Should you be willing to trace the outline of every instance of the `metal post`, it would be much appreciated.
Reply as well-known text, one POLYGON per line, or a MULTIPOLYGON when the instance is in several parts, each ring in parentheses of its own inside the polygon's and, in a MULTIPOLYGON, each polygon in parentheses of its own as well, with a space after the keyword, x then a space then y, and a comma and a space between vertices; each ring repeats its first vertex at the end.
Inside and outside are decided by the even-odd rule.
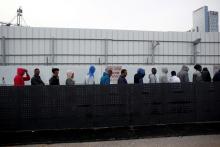
POLYGON ((2 55, 2 60, 3 58, 2 62, 3 60, 3 65, 6 65, 6 55, 5 57, 6 53, 6 49, 5 46, 6 48, 5 41, 5 36, 2 36, 1 41, 2 55))
POLYGON ((152 40, 152 53, 151 54, 152 64, 154 64, 154 42, 152 40))
POLYGON ((159 45, 161 44, 157 41, 152 41, 152 55, 151 53, 152 59, 152 64, 155 64, 155 48, 159 45))
POLYGON ((201 42, 201 38, 199 38, 192 42, 193 44, 193 64, 195 65, 197 62, 197 52, 198 54, 197 49, 197 45, 201 42))
POLYGON ((193 64, 195 65, 197 62, 197 45, 194 45, 193 48, 193 64))
POLYGON ((107 67, 108 63, 108 40, 105 40, 104 44, 105 42, 105 64, 107 67))
POLYGON ((55 56, 55 40, 56 39, 52 38, 52 48, 51 53, 52 59, 51 63, 54 64, 55 62, 55 58, 54 60, 55 56))

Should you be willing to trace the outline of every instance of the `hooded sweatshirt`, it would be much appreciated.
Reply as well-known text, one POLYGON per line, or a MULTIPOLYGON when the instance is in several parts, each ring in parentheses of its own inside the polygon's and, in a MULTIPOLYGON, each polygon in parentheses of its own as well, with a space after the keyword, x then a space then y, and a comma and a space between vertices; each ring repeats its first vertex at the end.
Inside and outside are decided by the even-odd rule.
POLYGON ((14 78, 14 86, 24 86, 25 85, 24 81, 29 81, 30 80, 30 76, 27 74, 24 78, 25 70, 26 69, 21 68, 17 68, 17 74, 14 78))
POLYGON ((215 74, 213 78, 213 82, 220 82, 220 70, 216 73, 215 74))
POLYGON ((162 68, 162 73, 159 78, 159 82, 162 83, 168 83, 168 76, 167 78, 168 69, 166 68, 162 68))
POLYGON ((209 71, 203 71, 202 74, 202 80, 205 82, 211 82, 211 77, 209 71))
POLYGON ((145 75, 145 70, 141 68, 140 67, 134 77, 134 84, 143 84, 143 79, 145 75))
POLYGON ((94 74, 96 69, 95 68, 94 66, 90 66, 89 71, 90 72, 86 75, 85 80, 85 84, 87 85, 91 85, 95 84, 95 78, 94 74))
POLYGON ((179 76, 181 83, 189 82, 189 78, 188 74, 189 68, 185 65, 183 65, 181 70, 180 71, 177 75, 178 78, 179 76))
POLYGON ((67 74, 66 85, 75 85, 75 82, 72 78, 73 72, 71 71, 67 71, 67 74))
POLYGON ((101 76, 100 85, 110 85, 110 77, 108 73, 106 72, 104 72, 102 78, 101 76))

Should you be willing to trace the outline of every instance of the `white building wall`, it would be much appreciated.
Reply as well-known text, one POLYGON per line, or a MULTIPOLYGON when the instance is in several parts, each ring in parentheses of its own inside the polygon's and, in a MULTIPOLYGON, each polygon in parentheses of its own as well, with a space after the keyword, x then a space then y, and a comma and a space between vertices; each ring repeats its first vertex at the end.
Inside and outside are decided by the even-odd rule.
POLYGON ((3 27, 1 29, 1 37, 5 35, 6 41, 5 40, 6 48, 6 63, 11 64, 49 64, 53 62, 56 64, 87 64, 91 63, 96 64, 102 64, 106 61, 111 64, 150 64, 152 60, 152 40, 160 42, 160 45, 155 48, 155 64, 192 64, 192 56, 193 48, 192 41, 201 38, 202 42, 197 45, 198 55, 198 60, 203 62, 203 64, 219 64, 218 57, 219 59, 219 33, 206 33, 172 32, 155 32, 133 31, 103 30, 75 29, 38 28, 22 27, 3 27), (52 57, 53 51, 55 55, 52 57), (108 57, 104 57, 106 53, 108 57))
MULTIPOLYGON (((111 30, 87 29, 72 29, 50 28, 15 27, 0 26, 0 65, 0 77, 10 74, 10 78, 8 78, 8 84, 13 83, 11 76, 14 76, 16 67, 27 67, 31 72, 36 67, 42 68, 42 76, 49 81, 51 66, 58 66, 64 73, 68 68, 73 68, 78 76, 76 79, 77 83, 82 83, 82 79, 86 73, 87 68, 91 63, 98 67, 99 78, 106 65, 121 65, 126 68, 130 69, 128 79, 132 82, 133 75, 136 71, 138 67, 146 67, 148 73, 153 65, 154 67, 169 66, 171 70, 174 66, 176 71, 179 71, 180 67, 184 64, 192 66, 193 62, 193 53, 194 47, 192 42, 201 37, 201 42, 196 46, 197 50, 197 62, 210 68, 211 74, 214 65, 220 65, 220 33, 214 32, 207 33, 203 32, 165 32, 143 31, 111 30), (156 62, 152 65, 152 41, 158 41, 160 44, 155 49, 154 57, 156 62), (5 43, 6 63, 3 62, 3 54, 2 37, 5 36, 5 43)), ((66 77, 63 72, 61 76, 66 77)))

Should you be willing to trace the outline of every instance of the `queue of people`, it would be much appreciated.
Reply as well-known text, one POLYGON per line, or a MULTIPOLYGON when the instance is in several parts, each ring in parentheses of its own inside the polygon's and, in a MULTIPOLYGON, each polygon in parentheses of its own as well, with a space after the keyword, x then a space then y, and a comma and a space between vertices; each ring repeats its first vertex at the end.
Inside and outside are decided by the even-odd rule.
MULTIPOLYGON (((189 82, 189 73, 188 75, 189 68, 185 65, 183 65, 181 69, 177 74, 175 70, 170 72, 170 76, 168 76, 168 70, 167 68, 163 68, 161 69, 161 73, 158 80, 156 75, 157 71, 156 67, 151 69, 151 74, 148 75, 149 83, 184 83, 189 82)), ((212 80, 210 74, 210 73, 207 67, 202 68, 202 66, 198 64, 197 63, 194 67, 195 71, 193 74, 192 82, 197 82, 219 82, 220 80, 220 69, 214 76, 212 80)), ((23 86, 25 85, 25 81, 29 81, 30 77, 27 70, 22 68, 18 68, 17 70, 17 74, 14 78, 14 85, 17 86, 23 86)), ((85 77, 84 85, 91 85, 96 84, 95 81, 95 73, 96 69, 93 65, 89 67, 89 71, 85 77)), ((106 68, 104 73, 100 80, 100 85, 110 85, 110 79, 113 73, 112 69, 108 67, 109 68, 106 68)), ((40 75, 40 69, 36 68, 35 70, 34 68, 34 74, 32 78, 31 79, 31 85, 39 85, 44 86, 45 84, 41 78, 40 75)), ((145 73, 145 69, 141 68, 139 68, 134 76, 134 84, 143 84, 144 82, 145 73)), ((52 76, 49 80, 49 85, 60 85, 59 76, 59 69, 57 68, 53 68, 52 71, 52 76)), ((121 85, 126 84, 128 84, 126 77, 127 75, 127 71, 126 69, 122 69, 119 77, 117 81, 117 83, 121 85)), ((70 70, 66 72, 67 76, 65 84, 68 85, 75 85, 74 76, 74 72, 70 70)))

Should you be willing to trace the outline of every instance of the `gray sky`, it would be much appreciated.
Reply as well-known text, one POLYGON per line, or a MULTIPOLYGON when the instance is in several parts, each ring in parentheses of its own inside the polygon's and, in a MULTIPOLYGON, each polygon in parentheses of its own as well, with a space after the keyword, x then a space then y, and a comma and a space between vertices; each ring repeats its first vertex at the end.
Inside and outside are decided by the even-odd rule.
POLYGON ((205 5, 209 6, 209 10, 218 11, 220 12, 220 0, 0 0, 0 21, 9 22, 16 14, 16 9, 20 6, 22 6, 24 13, 24 17, 26 21, 29 26, 38 27, 46 27, 79 28, 87 28, 110 29, 121 29, 138 30, 161 31, 185 31, 189 30, 192 26, 192 11, 196 9, 205 5))

